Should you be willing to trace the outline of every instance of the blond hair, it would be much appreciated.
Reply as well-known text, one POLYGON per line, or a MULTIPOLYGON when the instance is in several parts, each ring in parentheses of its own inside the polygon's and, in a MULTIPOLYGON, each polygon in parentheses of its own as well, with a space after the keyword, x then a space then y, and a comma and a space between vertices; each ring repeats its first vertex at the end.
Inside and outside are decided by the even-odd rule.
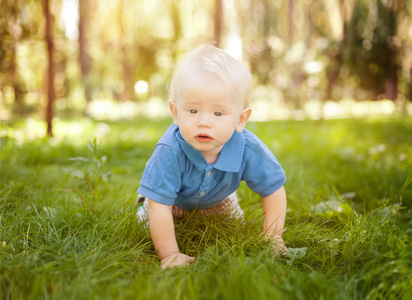
POLYGON ((201 70, 217 76, 221 81, 233 97, 243 102, 245 108, 248 106, 252 87, 252 76, 247 68, 224 51, 218 48, 208 44, 203 44, 194 50, 188 53, 178 65, 173 74, 169 86, 169 98, 178 101, 179 87, 187 72, 187 66, 195 66, 201 70))

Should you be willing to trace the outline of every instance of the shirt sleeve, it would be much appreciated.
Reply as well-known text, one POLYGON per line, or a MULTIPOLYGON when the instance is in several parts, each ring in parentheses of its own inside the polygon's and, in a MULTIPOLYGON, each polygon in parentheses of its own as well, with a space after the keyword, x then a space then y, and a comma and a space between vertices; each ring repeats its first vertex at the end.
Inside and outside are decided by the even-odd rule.
POLYGON ((253 148, 247 147, 245 153, 245 167, 242 176, 242 180, 246 181, 247 184, 250 189, 260 195, 262 198, 270 195, 276 191, 284 185, 286 181, 286 176, 284 171, 279 163, 268 147, 262 142, 258 140, 253 148))
POLYGON ((169 146, 160 144, 156 146, 153 154, 147 164, 142 177, 138 191, 142 195, 154 201, 167 205, 173 205, 176 198, 177 194, 181 187, 181 181, 180 170, 177 152, 176 150, 169 146))

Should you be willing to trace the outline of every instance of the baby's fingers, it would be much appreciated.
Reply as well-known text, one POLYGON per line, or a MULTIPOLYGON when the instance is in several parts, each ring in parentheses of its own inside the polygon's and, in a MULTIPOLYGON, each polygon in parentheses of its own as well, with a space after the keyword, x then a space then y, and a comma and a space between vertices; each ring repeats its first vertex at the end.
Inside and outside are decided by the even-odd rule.
POLYGON ((189 260, 187 261, 190 263, 194 263, 195 261, 195 257, 188 256, 189 260))
POLYGON ((286 257, 288 249, 287 249, 281 236, 276 235, 272 238, 273 246, 272 248, 276 255, 280 256, 281 257, 286 257))
POLYGON ((184 266, 189 264, 194 263, 195 259, 194 257, 188 256, 184 254, 180 253, 176 254, 178 255, 172 255, 161 260, 161 268, 164 269, 168 268, 168 267, 172 268, 173 267, 184 266))
POLYGON ((273 252, 277 255, 281 257, 286 257, 287 255, 288 250, 285 246, 284 244, 275 244, 272 249, 273 249, 273 252))

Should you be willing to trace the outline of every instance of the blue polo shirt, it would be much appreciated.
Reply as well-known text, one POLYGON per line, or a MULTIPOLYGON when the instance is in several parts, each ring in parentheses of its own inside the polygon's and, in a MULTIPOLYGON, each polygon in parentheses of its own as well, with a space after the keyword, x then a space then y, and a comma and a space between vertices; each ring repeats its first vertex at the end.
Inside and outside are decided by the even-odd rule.
POLYGON ((202 154, 183 139, 177 126, 172 124, 157 144, 154 151, 145 168, 138 191, 142 195, 154 201, 167 205, 175 205, 184 209, 209 208, 218 204, 239 187, 241 180, 246 181, 248 187, 262 197, 268 196, 283 186, 286 180, 285 173, 271 151, 252 133, 245 129, 240 133, 235 132, 222 149, 217 160, 214 164, 208 164, 202 154))

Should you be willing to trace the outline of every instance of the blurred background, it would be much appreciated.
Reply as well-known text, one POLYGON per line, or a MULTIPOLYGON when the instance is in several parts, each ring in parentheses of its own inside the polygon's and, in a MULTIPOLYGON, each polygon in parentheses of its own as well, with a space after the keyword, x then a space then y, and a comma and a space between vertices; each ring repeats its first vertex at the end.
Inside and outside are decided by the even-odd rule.
POLYGON ((142 116, 156 118, 167 116, 167 84, 176 62, 186 53, 201 43, 214 43, 248 66, 254 77, 254 92, 252 98, 253 120, 358 117, 373 114, 378 115, 411 114, 412 84, 412 0, 178 0, 1 0, 1 66, 0 117, 2 121, 37 116, 47 124, 47 131, 51 136, 53 121, 57 118, 86 116, 97 119, 122 119, 142 116))

